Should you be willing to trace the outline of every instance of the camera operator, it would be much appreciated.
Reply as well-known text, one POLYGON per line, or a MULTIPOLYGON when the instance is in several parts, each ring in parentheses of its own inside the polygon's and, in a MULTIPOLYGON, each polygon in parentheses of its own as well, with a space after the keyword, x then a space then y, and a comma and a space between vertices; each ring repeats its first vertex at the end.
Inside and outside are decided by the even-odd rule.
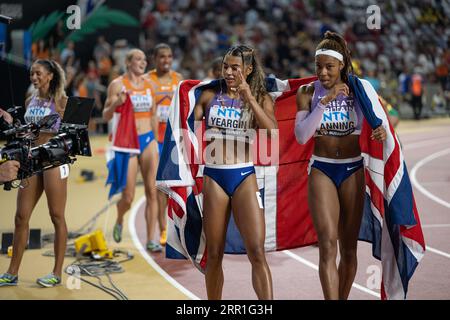
MULTIPOLYGON (((6 182, 11 181, 17 179, 17 174, 20 167, 20 163, 17 161, 13 161, 15 160, 3 162, 0 159, 0 184, 6 182)), ((13 119, 9 113, 0 108, 0 118, 3 118, 7 123, 11 124, 13 121, 13 119)))
POLYGON ((3 118, 7 123, 11 124, 13 123, 13 119, 11 115, 8 112, 4 111, 1 107, 0 110, 0 118, 3 118))
MULTIPOLYGON (((33 210, 45 190, 50 216, 55 229, 55 238, 54 242, 55 260, 54 269, 50 274, 37 279, 37 283, 44 287, 52 287, 61 283, 61 277, 67 238, 67 228, 64 215, 67 195, 67 173, 67 166, 47 170, 29 178, 18 191, 13 248, 13 255, 7 273, 0 275, 0 286, 8 286, 17 285, 19 268, 27 242, 29 231, 29 221, 33 210)), ((30 74, 30 79, 35 89, 35 93, 28 98, 25 103, 26 110, 24 118, 26 123, 38 123, 43 117, 53 114, 59 115, 57 122, 49 129, 40 131, 39 138, 34 142, 35 146, 48 142, 58 131, 68 98, 65 93, 65 75, 60 65, 56 61, 44 59, 46 60, 36 60, 31 67, 30 74)), ((8 122, 8 116, 3 110, 3 115, 8 122)))

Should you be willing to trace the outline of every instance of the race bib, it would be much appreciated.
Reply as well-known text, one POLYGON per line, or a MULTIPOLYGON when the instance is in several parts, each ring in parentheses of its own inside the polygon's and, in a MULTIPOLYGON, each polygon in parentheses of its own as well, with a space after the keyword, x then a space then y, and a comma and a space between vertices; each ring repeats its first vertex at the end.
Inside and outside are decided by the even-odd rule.
POLYGON ((141 112, 148 112, 151 110, 152 104, 152 100, 151 96, 147 95, 138 94, 134 94, 130 96, 133 106, 134 112, 138 113, 141 112))
POLYGON ((258 203, 260 209, 264 209, 263 204, 262 197, 261 199, 261 194, 258 190, 256 193, 256 196, 258 203))
POLYGON ((170 106, 166 105, 158 105, 157 108, 157 114, 160 122, 167 122, 169 117, 170 111, 170 106))
POLYGON ((339 136, 345 136, 350 134, 355 131, 358 121, 356 112, 355 107, 353 103, 353 99, 349 99, 346 101, 336 101, 336 100, 331 103, 327 104, 322 117, 322 120, 318 128, 318 132, 322 135, 339 136))
POLYGON ((249 120, 247 115, 242 117, 241 113, 244 111, 241 109, 222 107, 218 105, 214 105, 210 107, 209 113, 208 124, 211 128, 212 127, 231 130, 243 130, 248 129, 249 125, 248 124, 249 120))
POLYGON ((60 169, 60 175, 62 180, 67 178, 69 175, 69 166, 70 165, 67 164, 63 165, 59 167, 60 169))
POLYGON ((52 111, 50 108, 34 106, 30 106, 27 110, 24 117, 26 123, 38 123, 40 120, 46 116, 50 115, 52 111))

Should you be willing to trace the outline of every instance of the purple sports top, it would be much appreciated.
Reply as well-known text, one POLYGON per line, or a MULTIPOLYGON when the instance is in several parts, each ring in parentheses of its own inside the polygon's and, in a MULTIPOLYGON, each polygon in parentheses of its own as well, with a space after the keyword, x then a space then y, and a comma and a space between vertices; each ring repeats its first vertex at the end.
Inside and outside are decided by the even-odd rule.
POLYGON ((248 111, 244 109, 244 105, 242 100, 238 98, 234 99, 224 94, 218 93, 213 98, 205 111, 205 116, 207 133, 207 137, 215 136, 216 137, 220 136, 225 139, 232 138, 234 139, 237 136, 248 135, 247 131, 250 127, 250 123, 251 117, 248 111))
MULTIPOLYGON (((317 128, 315 136, 344 136, 352 134, 359 135, 361 131, 363 116, 360 106, 352 94, 346 97, 340 94, 334 100, 329 102, 326 106, 320 123, 317 128)), ((328 94, 328 90, 324 88, 319 80, 314 81, 314 93, 311 104, 311 112, 316 107, 320 100, 328 94)))
POLYGON ((26 110, 24 117, 26 123, 36 123, 46 116, 53 114, 58 114, 59 117, 56 123, 49 129, 41 129, 40 132, 54 133, 58 132, 61 122, 61 118, 57 112, 55 102, 53 97, 48 100, 39 98, 35 93, 31 99, 26 110))

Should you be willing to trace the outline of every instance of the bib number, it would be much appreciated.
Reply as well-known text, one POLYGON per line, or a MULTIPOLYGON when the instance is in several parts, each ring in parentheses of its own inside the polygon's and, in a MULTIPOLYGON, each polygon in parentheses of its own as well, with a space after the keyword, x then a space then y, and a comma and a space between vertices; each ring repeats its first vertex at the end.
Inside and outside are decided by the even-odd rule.
POLYGON ((69 175, 69 168, 68 164, 64 164, 66 165, 63 165, 59 167, 60 169, 60 175, 62 180, 67 178, 69 175))
POLYGON ((167 122, 169 117, 170 111, 170 106, 162 105, 158 105, 157 108, 157 113, 159 120, 159 122, 167 122))
POLYGON ((256 193, 256 196, 258 203, 260 209, 264 209, 263 203, 262 201, 261 194, 258 190, 256 193))

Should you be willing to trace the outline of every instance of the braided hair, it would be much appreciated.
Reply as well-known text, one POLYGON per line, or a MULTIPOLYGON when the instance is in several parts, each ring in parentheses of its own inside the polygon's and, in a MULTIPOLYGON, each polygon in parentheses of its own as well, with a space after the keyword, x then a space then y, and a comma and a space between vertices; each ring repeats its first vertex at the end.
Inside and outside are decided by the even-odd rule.
MULTIPOLYGON (((246 81, 248 82, 251 92, 256 99, 259 105, 263 105, 264 99, 267 94, 265 79, 265 75, 260 61, 256 53, 255 49, 247 45, 238 45, 230 48, 225 54, 223 60, 224 60, 227 55, 241 57, 243 62, 243 68, 252 65, 252 72, 247 76, 246 81)), ((253 112, 249 105, 245 104, 244 108, 250 115, 253 120, 253 112)))

